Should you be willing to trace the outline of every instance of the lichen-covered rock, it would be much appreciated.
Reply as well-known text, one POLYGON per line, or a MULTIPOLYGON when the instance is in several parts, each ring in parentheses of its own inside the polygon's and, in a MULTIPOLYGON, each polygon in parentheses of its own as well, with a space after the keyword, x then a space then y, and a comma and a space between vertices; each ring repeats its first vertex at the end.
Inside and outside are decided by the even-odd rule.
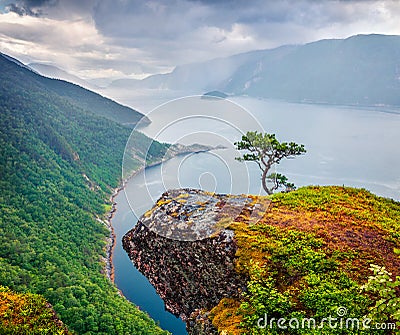
POLYGON ((230 223, 244 211, 250 208, 259 208, 250 196, 232 196, 211 194, 203 191, 188 189, 174 190, 164 193, 153 208, 141 217, 135 228, 128 232, 123 239, 123 246, 137 269, 147 277, 164 301, 167 310, 186 321, 192 334, 213 333, 211 322, 205 323, 201 321, 201 325, 195 325, 201 318, 200 310, 209 310, 225 297, 237 297, 245 289, 246 279, 235 270, 235 258, 237 247, 233 237, 233 231, 225 228, 224 222, 230 223))
MULTIPOLYGON (((191 189, 178 189, 169 191, 164 193, 153 208, 145 213, 140 219, 140 222, 151 230, 159 235, 172 239, 184 241, 190 241, 201 240, 218 234, 232 222, 246 208, 256 206, 251 196, 245 195, 219 195, 199 190, 191 189)), ((224 234, 230 234, 228 231, 224 234)))

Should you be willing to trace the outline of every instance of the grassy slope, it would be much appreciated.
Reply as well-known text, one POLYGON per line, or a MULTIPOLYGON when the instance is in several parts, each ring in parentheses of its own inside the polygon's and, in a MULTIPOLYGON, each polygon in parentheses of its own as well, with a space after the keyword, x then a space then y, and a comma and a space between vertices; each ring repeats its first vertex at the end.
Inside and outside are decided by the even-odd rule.
MULTIPOLYGON (((313 317, 317 319, 330 316, 337 317, 336 309, 341 306, 348 308, 346 317, 361 317, 366 314, 378 298, 375 294, 361 293, 360 286, 366 282, 371 273, 369 269, 371 263, 385 267, 394 277, 400 275, 400 203, 387 199, 378 197, 364 190, 340 187, 306 187, 293 192, 274 195, 268 210, 258 223, 250 225, 246 224, 249 213, 244 213, 229 227, 235 230, 238 247, 237 271, 244 272, 249 276, 248 289, 240 301, 225 298, 211 312, 214 325, 228 334, 353 334, 362 334, 361 330, 352 332, 339 329, 326 329, 298 331, 291 331, 258 329, 257 322, 266 312, 270 318, 313 317)), ((380 333, 376 330, 368 330, 365 334, 380 333)), ((265 202, 268 198, 258 198, 258 201, 265 202)), ((388 330, 381 333, 389 334, 388 330)))
POLYGON ((41 85, 28 71, 0 57, 0 233, 0 285, 6 286, 17 292, 41 294, 51 303, 62 321, 68 326, 69 330, 81 334, 164 334, 149 317, 119 295, 117 290, 102 273, 104 265, 100 259, 105 256, 105 238, 109 236, 109 232, 104 225, 95 219, 104 214, 112 187, 117 186, 120 175, 120 166, 124 149, 130 130, 80 108, 41 85))

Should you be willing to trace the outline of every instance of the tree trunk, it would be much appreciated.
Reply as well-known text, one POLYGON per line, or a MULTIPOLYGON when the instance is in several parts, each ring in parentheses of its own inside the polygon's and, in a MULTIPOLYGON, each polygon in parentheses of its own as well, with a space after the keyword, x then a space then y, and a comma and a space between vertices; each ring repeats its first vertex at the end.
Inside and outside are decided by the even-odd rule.
POLYGON ((267 186, 267 181, 266 183, 267 175, 267 174, 269 170, 269 168, 265 168, 263 171, 262 176, 262 184, 263 188, 268 195, 271 195, 273 193, 272 190, 270 190, 267 186))

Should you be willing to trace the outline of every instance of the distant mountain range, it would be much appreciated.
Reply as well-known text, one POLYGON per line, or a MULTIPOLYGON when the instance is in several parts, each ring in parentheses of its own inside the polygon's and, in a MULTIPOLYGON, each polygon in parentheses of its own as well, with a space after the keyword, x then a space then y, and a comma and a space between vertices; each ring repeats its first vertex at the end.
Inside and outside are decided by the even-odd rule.
MULTIPOLYGON (((164 89, 180 91, 190 94, 201 94, 205 92, 218 90, 232 95, 247 95, 255 97, 278 99, 295 102, 322 103, 352 105, 400 105, 400 36, 394 36, 373 34, 352 36, 346 39, 334 39, 322 40, 302 45, 289 45, 272 49, 252 51, 223 58, 177 66, 171 73, 153 75, 141 80, 133 79, 120 79, 112 81, 106 88, 102 87, 101 92, 106 93, 110 90, 126 89, 164 89)), ((2 55, 47 77, 65 80, 90 89, 100 90, 96 85, 68 73, 55 66, 37 63, 24 64, 8 56, 2 55)), ((61 86, 57 93, 75 96, 70 85, 67 91, 61 86)), ((128 122, 124 116, 124 122, 128 122)))
POLYGON ((400 36, 366 35, 361 35, 342 40, 324 40, 293 48, 284 53, 276 56, 276 49, 269 52, 255 62, 247 62, 237 69, 233 75, 221 86, 224 90, 238 94, 245 94, 262 97, 307 102, 342 104, 371 105, 383 104, 394 105, 400 105, 400 36))
POLYGON ((153 88, 194 91, 200 94, 212 90, 217 90, 232 94, 266 98, 281 99, 288 101, 356 105, 400 105, 400 36, 374 35, 359 35, 344 39, 323 40, 303 45, 284 46, 275 49, 255 51, 199 63, 177 66, 171 73, 151 76, 142 80, 130 80, 125 79, 114 81, 109 87, 132 88, 153 88))
POLYGON ((254 51, 252 52, 240 54, 225 58, 220 58, 198 63, 194 63, 178 66, 170 73, 153 75, 141 80, 131 79, 121 79, 115 80, 108 86, 112 88, 118 87, 123 88, 143 88, 160 89, 183 90, 197 90, 202 93, 203 90, 208 91, 221 87, 223 82, 230 78, 235 71, 241 66, 247 62, 252 61, 256 61, 264 51, 254 51))
POLYGON ((85 88, 93 90, 99 88, 95 85, 83 79, 69 73, 53 65, 38 63, 28 63, 27 66, 42 75, 49 78, 58 79, 70 82, 85 88))

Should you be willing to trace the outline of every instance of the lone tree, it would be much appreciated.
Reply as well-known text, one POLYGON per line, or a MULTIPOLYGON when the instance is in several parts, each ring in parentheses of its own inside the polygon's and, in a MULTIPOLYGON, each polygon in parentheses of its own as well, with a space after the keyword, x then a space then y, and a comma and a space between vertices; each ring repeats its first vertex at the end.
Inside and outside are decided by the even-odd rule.
POLYGON ((238 150, 246 150, 250 153, 244 153, 242 157, 236 157, 237 160, 242 161, 253 161, 257 163, 262 172, 262 185, 266 193, 270 195, 276 190, 281 187, 285 187, 287 191, 295 189, 294 183, 289 183, 287 177, 278 173, 272 173, 267 175, 273 164, 279 164, 283 158, 291 158, 306 153, 306 151, 303 144, 300 145, 293 142, 283 142, 281 143, 276 139, 275 134, 263 134, 256 131, 252 132, 250 131, 243 135, 241 141, 235 143, 238 150), (267 179, 273 182, 272 186, 268 188, 267 179))

